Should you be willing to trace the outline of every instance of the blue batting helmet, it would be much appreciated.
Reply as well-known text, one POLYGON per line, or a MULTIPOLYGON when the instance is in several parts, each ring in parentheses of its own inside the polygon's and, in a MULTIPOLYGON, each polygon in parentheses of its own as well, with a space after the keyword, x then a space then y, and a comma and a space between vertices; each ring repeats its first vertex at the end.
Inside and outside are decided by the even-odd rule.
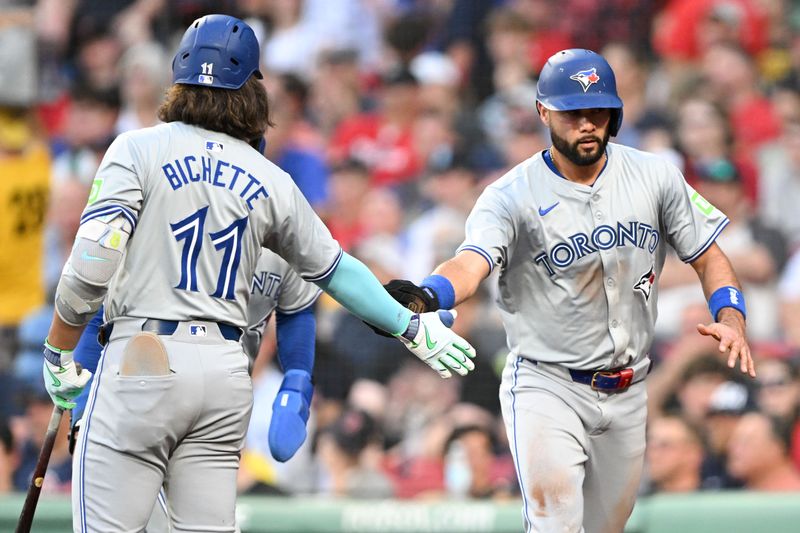
POLYGON ((622 124, 623 104, 617 93, 615 76, 608 62, 600 55, 592 51, 583 49, 568 49, 558 52, 550 57, 541 71, 537 85, 537 101, 549 110, 562 111, 596 108, 608 108, 612 110, 609 130, 610 136, 616 136, 622 124))
POLYGON ((242 20, 226 15, 215 14, 205 16, 194 21, 184 34, 172 63, 173 75, 173 83, 195 85, 226 89, 239 89, 253 75, 262 78, 259 68, 259 45, 253 30, 242 20))

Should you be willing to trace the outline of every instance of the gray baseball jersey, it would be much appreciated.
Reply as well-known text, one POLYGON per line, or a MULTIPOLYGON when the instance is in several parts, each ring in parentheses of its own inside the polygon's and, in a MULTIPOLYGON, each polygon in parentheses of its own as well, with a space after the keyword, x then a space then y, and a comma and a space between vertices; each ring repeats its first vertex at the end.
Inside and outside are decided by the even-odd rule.
POLYGON ((613 368, 635 363, 645 357, 651 343, 656 316, 657 280, 664 262, 666 244, 670 244, 684 261, 691 262, 705 252, 729 221, 722 213, 696 193, 684 180, 679 170, 659 157, 617 144, 608 144, 608 163, 591 187, 564 179, 541 152, 518 165, 483 191, 466 223, 466 238, 459 250, 472 250, 484 256, 491 266, 500 266, 498 301, 512 354, 577 369, 613 368))
POLYGON ((169 123, 120 135, 109 148, 98 171, 92 196, 80 222, 115 213, 123 214, 135 228, 119 271, 109 290, 106 317, 131 316, 175 320, 207 318, 245 327, 247 323, 247 296, 262 246, 279 253, 305 280, 316 281, 331 272, 341 255, 341 249, 299 191, 290 176, 249 146, 224 134, 179 123, 169 123))
POLYGON ((273 311, 277 309, 281 313, 292 314, 304 310, 313 304, 322 292, 317 286, 306 282, 282 259, 271 251, 264 249, 260 258, 250 286, 251 295, 248 306, 249 323, 242 340, 245 351, 253 360, 256 356, 261 344, 264 329, 273 311))
POLYGON ((73 471, 73 531, 140 531, 146 524, 161 486, 165 488, 170 518, 175 531, 233 531, 236 472, 252 407, 252 385, 242 344, 231 338, 222 321, 248 330, 244 340, 253 352, 265 318, 275 306, 290 313, 310 304, 318 293, 315 287, 302 287, 301 277, 311 282, 329 275, 342 255, 341 248, 298 190, 291 177, 245 143, 229 136, 176 122, 120 135, 108 150, 99 169, 82 222, 121 214, 135 227, 106 299, 106 318, 114 321, 114 327, 98 365, 87 403, 73 471), (169 360, 169 374, 154 376, 129 376, 122 371, 129 339, 141 334, 146 318, 179 322, 173 334, 158 337, 169 360), (297 274, 273 257, 261 254, 263 246, 281 255, 297 274), (126 480, 109 487, 109 480, 126 480), (256 325, 248 329, 251 315, 256 325))

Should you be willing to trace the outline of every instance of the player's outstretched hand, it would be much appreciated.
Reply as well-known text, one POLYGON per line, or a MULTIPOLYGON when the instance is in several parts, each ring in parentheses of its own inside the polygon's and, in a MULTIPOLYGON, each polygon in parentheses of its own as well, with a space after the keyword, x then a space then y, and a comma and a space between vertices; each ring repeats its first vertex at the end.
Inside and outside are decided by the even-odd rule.
POLYGON ((46 389, 54 404, 66 410, 73 409, 77 405, 73 400, 80 394, 92 376, 90 371, 82 369, 73 361, 72 352, 55 352, 46 342, 44 350, 46 358, 43 362, 43 376, 46 389))
MULTIPOLYGON (((415 313, 425 313, 439 310, 440 307, 438 299, 433 291, 420 287, 408 280, 397 279, 393 279, 383 285, 384 289, 398 302, 415 313)), ((392 337, 392 335, 366 322, 363 322, 376 333, 382 336, 388 337, 392 337)))
POLYGON ((268 441, 271 454, 278 462, 285 462, 293 456, 306 439, 307 433, 306 426, 309 416, 309 411, 313 393, 313 385, 310 374, 304 370, 294 369, 286 372, 280 388, 272 407, 272 416, 269 428, 268 441))
POLYGON ((697 329, 700 334, 712 337, 719 341, 719 351, 723 353, 729 352, 727 364, 730 368, 734 368, 739 358, 741 372, 756 377, 755 367, 750 348, 746 338, 744 321, 738 312, 724 308, 720 312, 720 321, 708 324, 698 324, 697 329))
POLYGON ((449 329, 456 316, 456 311, 450 310, 417 314, 413 316, 406 332, 398 337, 411 352, 439 373, 442 378, 450 378, 452 370, 461 375, 465 375, 476 367, 471 359, 476 356, 475 350, 469 343, 449 329))

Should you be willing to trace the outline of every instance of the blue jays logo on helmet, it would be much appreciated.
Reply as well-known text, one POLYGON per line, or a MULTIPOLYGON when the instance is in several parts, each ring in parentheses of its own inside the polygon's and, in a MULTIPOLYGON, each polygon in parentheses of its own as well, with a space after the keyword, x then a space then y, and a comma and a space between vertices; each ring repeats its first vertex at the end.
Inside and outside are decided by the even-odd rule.
POLYGON ((537 84, 537 101, 545 108, 556 111, 567 111, 597 108, 611 110, 609 129, 610 136, 616 136, 622 124, 623 104, 617 93, 615 75, 610 65, 602 56, 590 50, 582 49, 569 49, 558 52, 550 57, 542 69, 537 84))
POLYGON ((585 93, 591 85, 596 83, 600 81, 600 77, 597 73, 597 69, 593 66, 591 69, 583 70, 576 73, 570 76, 570 79, 576 81, 580 83, 582 87, 585 93))

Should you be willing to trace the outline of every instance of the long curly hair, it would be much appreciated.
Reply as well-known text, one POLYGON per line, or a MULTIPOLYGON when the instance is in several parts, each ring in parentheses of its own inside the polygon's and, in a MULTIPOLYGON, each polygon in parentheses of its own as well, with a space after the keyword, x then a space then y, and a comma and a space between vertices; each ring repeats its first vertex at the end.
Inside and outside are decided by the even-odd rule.
POLYGON ((178 121, 213 131, 221 132, 249 143, 260 141, 269 126, 273 126, 270 116, 269 102, 266 90, 258 79, 251 76, 240 89, 232 90, 184 84, 175 84, 168 89, 165 99, 158 111, 158 118, 164 122, 178 121))

